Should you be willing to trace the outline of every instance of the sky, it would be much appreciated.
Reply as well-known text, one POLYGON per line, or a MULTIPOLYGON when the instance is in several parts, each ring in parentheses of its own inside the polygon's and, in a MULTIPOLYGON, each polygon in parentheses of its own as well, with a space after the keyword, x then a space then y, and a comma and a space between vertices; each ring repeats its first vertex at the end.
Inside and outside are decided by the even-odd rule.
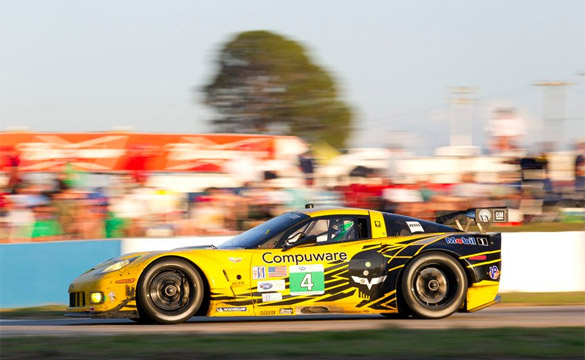
POLYGON ((585 73, 585 0, 401 1, 210 1, 150 1, 0 0, 0 129, 19 128, 41 131, 101 131, 124 127, 146 132, 209 132, 210 109, 203 104, 200 90, 215 75, 217 54, 223 45, 241 31, 270 30, 298 41, 306 46, 312 59, 331 72, 340 86, 342 98, 351 105, 355 113, 355 130, 350 146, 386 146, 394 132, 407 132, 406 144, 411 150, 424 154, 449 143, 450 120, 449 89, 458 86, 474 86, 476 105, 472 112, 474 145, 485 146, 484 129, 494 106, 515 106, 530 129, 523 142, 532 143, 547 138, 543 131, 543 88, 531 85, 537 81, 560 80, 573 83, 566 87, 564 139, 568 143, 577 137, 585 137, 585 76, 578 73, 585 73))

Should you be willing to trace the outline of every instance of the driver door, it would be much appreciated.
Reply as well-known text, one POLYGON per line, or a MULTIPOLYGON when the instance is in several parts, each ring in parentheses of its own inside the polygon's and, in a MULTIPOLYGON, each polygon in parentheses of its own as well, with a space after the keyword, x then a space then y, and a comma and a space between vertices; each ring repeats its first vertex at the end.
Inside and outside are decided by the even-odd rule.
POLYGON ((252 293, 256 315, 278 315, 359 312, 355 307, 364 300, 359 287, 364 271, 368 272, 373 270, 373 263, 361 255, 366 249, 375 247, 380 244, 380 239, 371 239, 371 234, 369 216, 340 215, 312 218, 260 247, 253 256, 251 265, 252 293), (359 276, 351 275, 357 271, 359 276))

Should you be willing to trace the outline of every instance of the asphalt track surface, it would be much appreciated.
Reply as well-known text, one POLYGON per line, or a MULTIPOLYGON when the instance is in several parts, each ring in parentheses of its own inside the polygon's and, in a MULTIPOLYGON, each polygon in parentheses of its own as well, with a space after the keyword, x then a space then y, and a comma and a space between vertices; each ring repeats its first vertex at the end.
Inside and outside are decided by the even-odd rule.
POLYGON ((294 332, 362 330, 390 327, 410 329, 488 328, 509 327, 585 327, 585 306, 492 307, 473 313, 457 313, 447 318, 438 320, 429 320, 386 318, 380 315, 320 315, 288 317, 242 317, 218 318, 194 317, 186 323, 174 325, 141 325, 125 319, 54 319, 0 320, 0 336, 86 336, 128 334, 195 333, 206 334, 294 332))

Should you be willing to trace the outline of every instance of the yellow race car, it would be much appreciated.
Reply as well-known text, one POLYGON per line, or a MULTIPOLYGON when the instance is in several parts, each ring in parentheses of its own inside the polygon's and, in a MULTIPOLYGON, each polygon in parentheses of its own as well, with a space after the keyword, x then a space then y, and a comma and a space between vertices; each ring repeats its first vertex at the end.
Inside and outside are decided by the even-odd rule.
POLYGON ((96 318, 127 318, 146 323, 152 322, 169 324, 183 322, 195 315, 220 316, 281 316, 316 314, 386 314, 399 313, 424 318, 442 318, 456 311, 475 311, 497 302, 501 263, 501 233, 486 234, 485 229, 492 221, 505 221, 506 209, 477 209, 443 215, 435 222, 371 210, 346 208, 318 209, 309 206, 305 210, 285 213, 235 237, 217 247, 188 248, 169 251, 134 253, 103 262, 76 278, 69 287, 70 304, 66 315, 96 318), (469 225, 475 221, 480 232, 467 232, 469 225), (458 229, 440 223, 455 220, 458 229))

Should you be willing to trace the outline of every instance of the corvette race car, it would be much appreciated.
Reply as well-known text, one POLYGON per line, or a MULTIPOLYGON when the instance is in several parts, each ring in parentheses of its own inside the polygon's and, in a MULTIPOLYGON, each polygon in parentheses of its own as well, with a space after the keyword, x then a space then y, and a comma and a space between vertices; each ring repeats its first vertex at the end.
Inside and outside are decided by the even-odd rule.
POLYGON ((456 311, 471 312, 499 302, 498 290, 501 266, 501 233, 486 233, 487 226, 493 222, 506 222, 507 210, 503 208, 478 209, 442 214, 433 222, 400 215, 369 210, 348 208, 318 209, 308 206, 304 210, 285 213, 245 232, 218 246, 179 249, 168 251, 133 253, 103 262, 76 278, 69 287, 70 304, 66 315, 96 318, 127 318, 146 323, 181 323, 196 315, 219 316, 281 316, 316 314, 388 314, 397 313, 432 319, 446 317, 456 311), (480 232, 468 232, 471 223, 477 224, 480 232), (456 227, 443 225, 454 220, 456 227))

